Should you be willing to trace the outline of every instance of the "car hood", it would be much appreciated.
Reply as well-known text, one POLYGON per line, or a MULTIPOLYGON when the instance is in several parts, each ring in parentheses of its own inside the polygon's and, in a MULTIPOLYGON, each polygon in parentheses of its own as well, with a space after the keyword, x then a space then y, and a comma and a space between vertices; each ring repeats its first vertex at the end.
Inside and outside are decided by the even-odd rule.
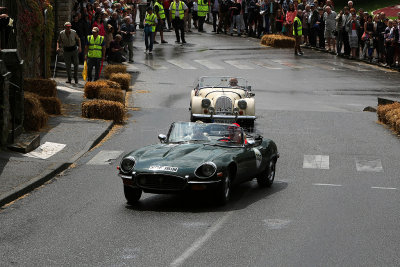
POLYGON ((238 100, 244 97, 240 94, 233 92, 222 92, 224 93, 218 92, 215 92, 208 94, 207 98, 211 99, 213 102, 214 104, 218 98, 222 96, 228 97, 231 98, 232 102, 234 103, 235 100, 238 100))
POLYGON ((230 148, 199 144, 186 143, 184 144, 160 144, 147 147, 132 154, 136 160, 136 169, 148 170, 152 166, 166 166, 184 168, 197 168, 201 163, 211 161, 227 151, 230 148))

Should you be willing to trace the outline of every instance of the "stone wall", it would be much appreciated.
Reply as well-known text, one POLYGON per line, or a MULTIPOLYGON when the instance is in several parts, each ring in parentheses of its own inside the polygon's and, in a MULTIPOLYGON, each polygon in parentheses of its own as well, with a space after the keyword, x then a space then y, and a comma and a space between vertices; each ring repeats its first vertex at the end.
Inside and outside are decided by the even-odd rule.
POLYGON ((56 4, 58 9, 58 22, 57 29, 58 27, 58 32, 62 31, 64 28, 64 23, 72 20, 71 13, 75 0, 56 0, 56 4))

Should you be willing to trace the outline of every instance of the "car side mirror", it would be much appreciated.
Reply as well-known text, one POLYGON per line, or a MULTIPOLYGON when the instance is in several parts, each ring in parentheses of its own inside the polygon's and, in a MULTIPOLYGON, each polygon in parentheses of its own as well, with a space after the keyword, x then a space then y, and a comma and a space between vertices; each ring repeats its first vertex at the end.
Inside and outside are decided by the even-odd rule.
POLYGON ((161 143, 165 143, 167 136, 163 134, 159 134, 158 136, 158 140, 159 139, 161 143))
POLYGON ((255 93, 248 93, 249 97, 254 97, 255 95, 255 93))
POLYGON ((247 86, 246 89, 250 91, 251 91, 252 86, 251 88, 251 86, 247 86))

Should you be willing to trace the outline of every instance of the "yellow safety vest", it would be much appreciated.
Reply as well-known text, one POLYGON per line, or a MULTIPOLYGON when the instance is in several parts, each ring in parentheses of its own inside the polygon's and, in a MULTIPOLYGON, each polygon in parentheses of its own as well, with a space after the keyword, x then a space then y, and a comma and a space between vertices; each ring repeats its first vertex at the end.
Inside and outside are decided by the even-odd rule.
MULTIPOLYGON (((182 1, 179 1, 179 8, 178 6, 179 14, 179 18, 182 19, 184 18, 184 12, 183 5, 182 1)), ((172 19, 175 19, 176 6, 176 2, 174 0, 171 4, 170 8, 170 12, 172 12, 172 19)))
POLYGON ((208 12, 208 3, 203 0, 198 0, 198 16, 202 17, 206 16, 206 15, 208 12))
POLYGON ((102 49, 103 49, 102 45, 104 38, 103 36, 98 35, 98 36, 95 40, 93 35, 91 35, 87 37, 88 39, 88 57, 91 58, 102 58, 102 49))
POLYGON ((155 32, 156 26, 155 19, 156 21, 156 16, 153 12, 151 15, 146 12, 145 20, 146 24, 150 25, 151 27, 151 31, 154 32, 155 32))
MULTIPOLYGON (((297 20, 297 36, 302 36, 302 23, 300 19, 296 16, 294 20, 295 23, 297 20)), ((295 29, 293 26, 293 35, 296 36, 295 29)))
POLYGON ((164 10, 163 5, 161 5, 158 1, 157 3, 156 1, 155 6, 158 6, 158 14, 161 19, 165 19, 165 14, 164 10))

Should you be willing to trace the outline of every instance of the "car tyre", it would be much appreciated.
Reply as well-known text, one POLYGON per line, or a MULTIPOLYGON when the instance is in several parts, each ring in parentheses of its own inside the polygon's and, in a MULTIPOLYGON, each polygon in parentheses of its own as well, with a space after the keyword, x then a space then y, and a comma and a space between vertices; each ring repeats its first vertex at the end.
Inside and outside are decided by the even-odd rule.
POLYGON ((142 190, 138 188, 133 188, 129 186, 124 185, 124 194, 126 199, 128 203, 129 204, 133 204, 139 201, 140 198, 142 194, 142 190))
POLYGON ((217 189, 216 196, 218 204, 223 205, 227 204, 229 201, 231 193, 231 178, 229 172, 228 173, 221 182, 217 189))
POLYGON ((268 164, 268 165, 264 171, 257 177, 257 181, 259 186, 264 188, 265 187, 271 187, 274 181, 276 170, 276 160, 272 159, 268 164))

